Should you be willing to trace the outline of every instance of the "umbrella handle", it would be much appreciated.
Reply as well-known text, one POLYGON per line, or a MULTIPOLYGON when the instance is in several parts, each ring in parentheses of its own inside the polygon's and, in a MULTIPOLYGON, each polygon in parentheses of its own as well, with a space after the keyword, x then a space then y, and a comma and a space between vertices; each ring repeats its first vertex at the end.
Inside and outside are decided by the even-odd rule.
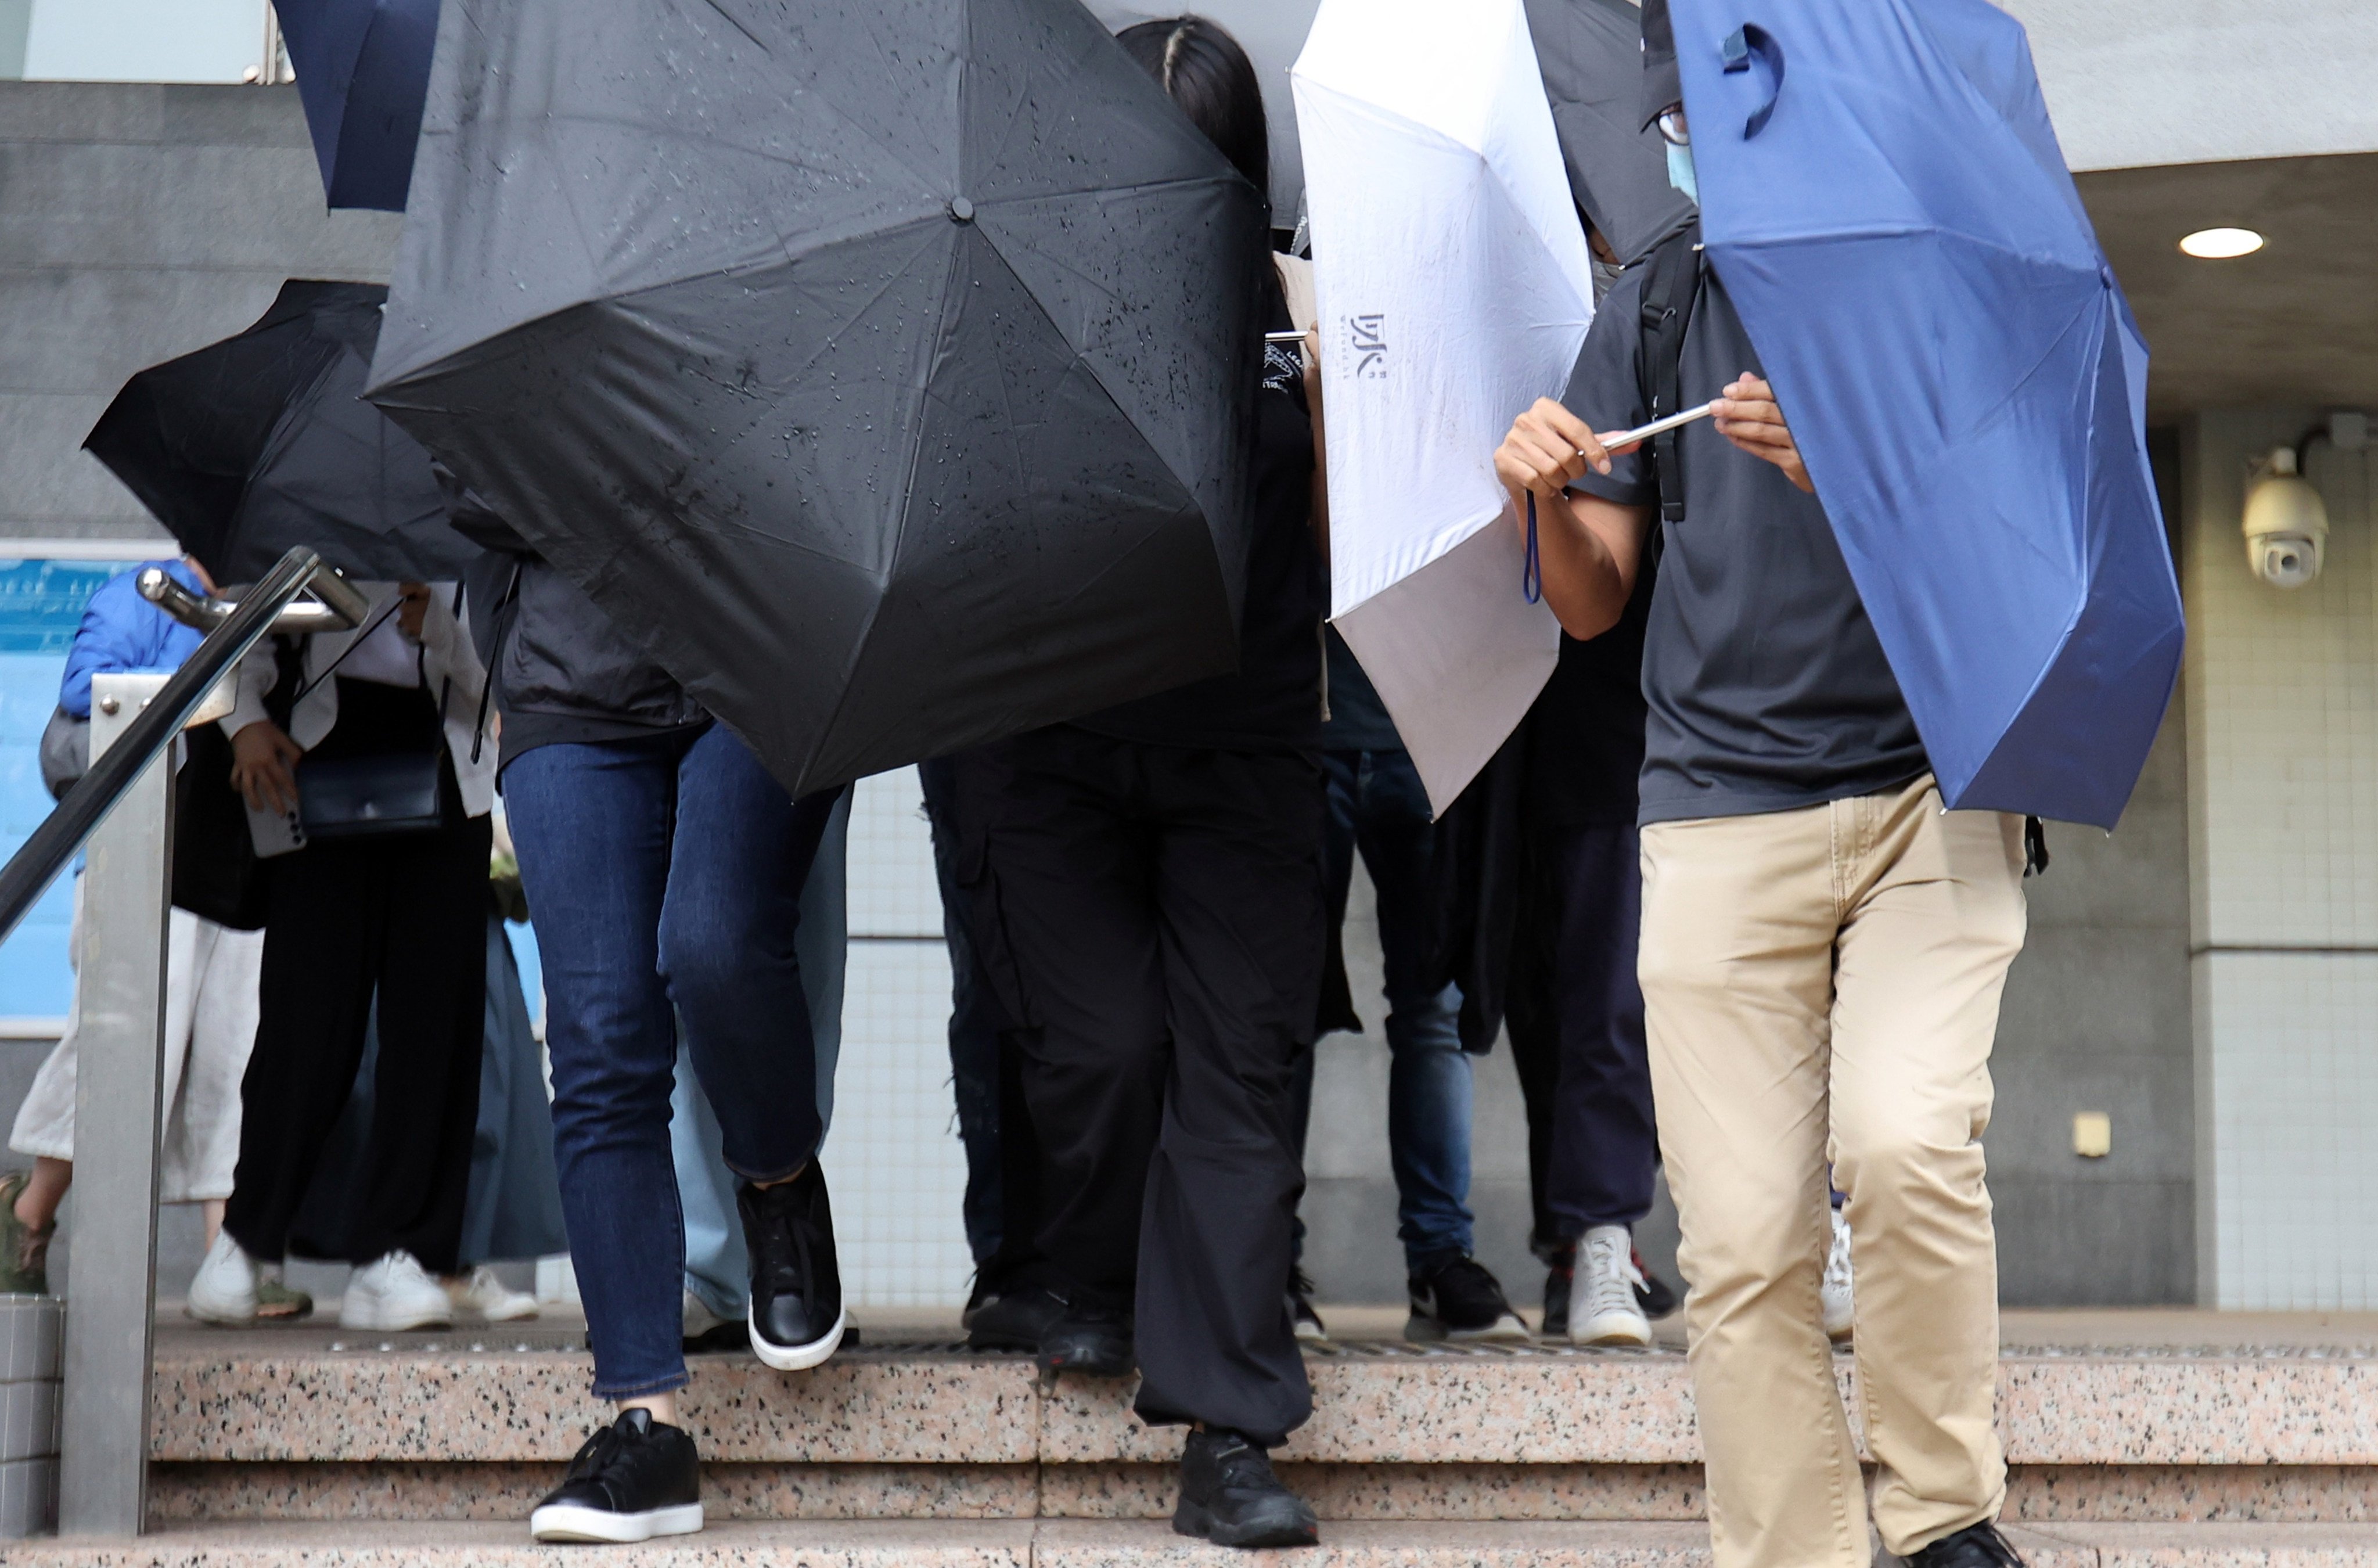
POLYGON ((1540 602, 1542 596, 1542 573, 1539 548, 1536 501, 1531 490, 1527 497, 1526 538, 1523 563, 1522 590, 1526 602, 1531 605, 1540 602))
POLYGON ((1766 68, 1770 85, 1765 100, 1747 119, 1743 135, 1746 140, 1757 136, 1768 124, 1775 109, 1784 78, 1784 55, 1780 44, 1765 29, 1755 23, 1747 23, 1726 39, 1723 47, 1723 67, 1726 75, 1747 71, 1754 57, 1766 68))

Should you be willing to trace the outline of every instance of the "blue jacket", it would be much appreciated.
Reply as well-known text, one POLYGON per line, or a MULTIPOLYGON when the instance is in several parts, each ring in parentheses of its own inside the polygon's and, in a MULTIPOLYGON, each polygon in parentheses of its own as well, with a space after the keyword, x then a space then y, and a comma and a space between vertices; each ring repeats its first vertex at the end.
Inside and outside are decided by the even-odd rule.
MULTIPOLYGON (((92 677, 98 673, 169 672, 178 668, 203 640, 201 633, 178 622, 140 597, 135 584, 140 566, 110 578, 90 598, 67 655, 59 702, 62 708, 79 718, 90 716, 92 677)), ((141 563, 162 567, 192 592, 204 592, 195 573, 180 560, 163 560, 141 563)))

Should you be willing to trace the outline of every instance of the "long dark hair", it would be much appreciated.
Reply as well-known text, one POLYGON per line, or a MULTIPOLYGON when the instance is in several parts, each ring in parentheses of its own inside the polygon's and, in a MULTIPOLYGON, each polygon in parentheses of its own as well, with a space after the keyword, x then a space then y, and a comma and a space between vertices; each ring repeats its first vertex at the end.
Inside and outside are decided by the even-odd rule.
POLYGON ((1151 76, 1268 202, 1270 168, 1266 115, 1258 78, 1247 54, 1231 33, 1211 19, 1194 15, 1136 24, 1116 35, 1123 47, 1151 76))

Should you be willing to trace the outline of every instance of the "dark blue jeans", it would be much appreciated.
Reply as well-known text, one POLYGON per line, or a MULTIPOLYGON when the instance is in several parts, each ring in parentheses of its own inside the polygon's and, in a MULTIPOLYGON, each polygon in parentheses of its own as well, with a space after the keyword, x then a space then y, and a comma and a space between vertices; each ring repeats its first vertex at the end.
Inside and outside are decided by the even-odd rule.
POLYGON ((544 964, 557 1163, 567 1228, 595 1360, 594 1394, 616 1400, 676 1389, 687 1381, 680 1349, 683 1231, 668 1133, 678 1011, 695 1069, 720 1124, 725 1162, 740 1177, 766 1182, 797 1172, 822 1141, 813 1041, 795 945, 801 889, 838 791, 792 799, 730 731, 717 725, 650 740, 539 746, 506 766, 502 787, 544 964))
POLYGON ((1358 850, 1375 887, 1389 1013, 1385 1027, 1390 1056, 1387 1136, 1391 1166, 1399 1195, 1399 1233, 1410 1272, 1473 1249, 1473 1220, 1470 1207, 1472 1067, 1459 1036, 1459 990, 1449 983, 1432 985, 1428 975, 1435 924, 1434 831, 1424 789, 1406 752, 1396 750, 1324 753, 1327 803, 1326 862, 1328 920, 1342 925, 1354 856, 1358 850))

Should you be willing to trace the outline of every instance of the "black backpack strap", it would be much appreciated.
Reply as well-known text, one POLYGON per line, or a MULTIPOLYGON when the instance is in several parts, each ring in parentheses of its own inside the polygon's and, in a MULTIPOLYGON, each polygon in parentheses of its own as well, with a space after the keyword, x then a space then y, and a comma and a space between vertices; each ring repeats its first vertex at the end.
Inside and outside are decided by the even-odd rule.
MULTIPOLYGON (((1641 297, 1641 344, 1639 389, 1648 422, 1676 414, 1681 404, 1681 361, 1685 338, 1700 290, 1703 259, 1697 222, 1663 240, 1643 261, 1647 273, 1641 297)), ((1662 520, 1674 524, 1684 520, 1686 506, 1679 431, 1672 430, 1651 439, 1651 453, 1659 488, 1662 520)))

